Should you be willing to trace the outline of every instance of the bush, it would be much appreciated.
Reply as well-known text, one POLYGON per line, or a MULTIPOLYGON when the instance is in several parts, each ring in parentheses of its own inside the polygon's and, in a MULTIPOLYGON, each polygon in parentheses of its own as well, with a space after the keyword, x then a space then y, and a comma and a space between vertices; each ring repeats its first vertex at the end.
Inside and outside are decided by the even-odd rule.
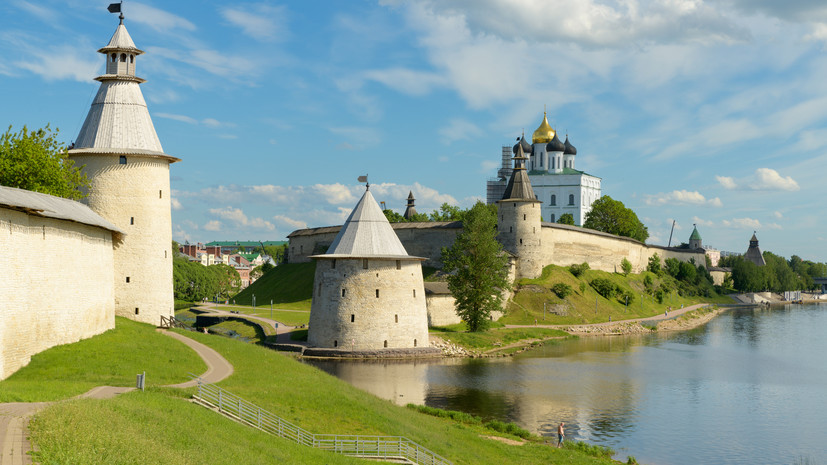
POLYGON ((615 451, 608 447, 597 445, 591 445, 585 442, 573 441, 567 441, 563 443, 565 448, 578 451, 590 456, 609 459, 614 455, 615 451))
POLYGON ((630 261, 629 263, 629 259, 623 258, 621 262, 621 266, 624 276, 628 275, 632 270, 632 265, 630 261))
POLYGON ((613 297, 618 293, 618 289, 616 285, 611 281, 607 279, 603 278, 596 278, 589 283, 595 290, 599 294, 605 298, 609 299, 613 297))
POLYGON ((572 287, 564 283, 559 282, 552 285, 551 289, 560 299, 564 299, 573 292, 572 287))
POLYGON ((660 276, 661 270, 661 265, 660 256, 656 253, 649 258, 648 263, 647 270, 660 276))
POLYGON ((416 410, 422 413, 442 418, 448 418, 461 423, 472 425, 477 425, 482 424, 482 420, 479 417, 463 412, 442 409, 430 407, 423 405, 417 405, 408 403, 406 407, 413 410, 416 410))
POLYGON ((513 423, 509 423, 493 420, 484 424, 485 427, 492 430, 497 432, 509 434, 525 439, 529 438, 532 434, 526 430, 521 428, 513 423))
POLYGON ((651 290, 654 281, 651 274, 646 274, 644 277, 644 286, 648 289, 646 290, 651 290))
POLYGON ((662 289, 658 289, 655 293, 655 297, 658 303, 658 304, 662 304, 664 299, 664 293, 662 289))
POLYGON ((574 264, 569 266, 569 272, 576 277, 580 277, 585 271, 589 269, 589 267, 588 263, 584 262, 585 263, 579 264, 580 265, 574 264))
POLYGON ((638 465, 638 462, 634 456, 628 456, 627 459, 627 465, 638 465))
POLYGON ((618 293, 618 295, 617 299, 620 303, 625 304, 629 304, 629 305, 633 303, 635 298, 635 294, 632 291, 628 290, 622 290, 624 291, 618 293))
POLYGON ((584 293, 585 293, 586 287, 586 283, 581 281, 579 285, 579 287, 581 295, 584 293))

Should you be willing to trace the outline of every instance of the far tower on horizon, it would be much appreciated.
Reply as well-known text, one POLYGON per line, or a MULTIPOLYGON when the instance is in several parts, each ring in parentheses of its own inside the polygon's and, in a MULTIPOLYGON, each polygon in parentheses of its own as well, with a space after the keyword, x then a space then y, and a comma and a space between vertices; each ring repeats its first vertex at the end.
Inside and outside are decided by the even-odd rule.
POLYGON ((161 316, 174 316, 172 275, 170 176, 169 166, 180 159, 165 154, 155 130, 139 86, 144 80, 135 75, 137 57, 145 52, 136 47, 123 23, 124 17, 121 12, 120 22, 107 45, 98 50, 106 59, 105 74, 95 78, 101 84, 69 156, 79 166, 84 165, 83 171, 90 180, 88 195, 82 202, 126 233, 114 252, 115 314, 139 321, 159 325, 161 316))

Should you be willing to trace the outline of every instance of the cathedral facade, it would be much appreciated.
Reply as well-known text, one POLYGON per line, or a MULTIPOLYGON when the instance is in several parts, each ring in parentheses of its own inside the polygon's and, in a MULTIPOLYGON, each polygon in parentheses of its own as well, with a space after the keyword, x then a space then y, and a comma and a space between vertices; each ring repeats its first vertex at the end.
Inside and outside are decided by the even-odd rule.
POLYGON ((511 150, 504 146, 502 155, 503 165, 496 178, 487 182, 487 203, 495 203, 501 199, 511 173, 509 153, 517 154, 518 145, 527 159, 525 167, 534 191, 535 199, 539 201, 542 218, 545 222, 556 223, 562 215, 568 213, 572 215, 575 225, 582 226, 593 202, 601 197, 601 178, 576 169, 575 164, 577 149, 570 143, 568 135, 563 143, 557 133, 550 125, 545 114, 539 127, 533 133, 531 143, 527 141, 524 135, 511 150))

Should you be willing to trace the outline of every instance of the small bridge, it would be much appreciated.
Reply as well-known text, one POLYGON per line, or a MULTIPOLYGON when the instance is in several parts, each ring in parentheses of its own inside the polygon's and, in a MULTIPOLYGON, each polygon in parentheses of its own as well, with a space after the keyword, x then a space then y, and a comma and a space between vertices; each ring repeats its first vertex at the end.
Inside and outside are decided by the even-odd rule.
POLYGON ((236 421, 261 430, 270 434, 290 440, 299 444, 319 449, 356 457, 403 463, 425 465, 453 465, 450 461, 406 438, 398 436, 380 436, 313 434, 213 384, 206 383, 199 377, 192 376, 197 382, 197 392, 193 397, 196 402, 236 421))

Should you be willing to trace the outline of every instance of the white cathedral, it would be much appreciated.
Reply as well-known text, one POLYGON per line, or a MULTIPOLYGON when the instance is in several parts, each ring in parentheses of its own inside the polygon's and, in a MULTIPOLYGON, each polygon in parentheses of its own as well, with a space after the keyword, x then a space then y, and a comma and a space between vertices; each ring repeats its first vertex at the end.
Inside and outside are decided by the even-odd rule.
POLYGON ((518 145, 522 146, 523 152, 528 158, 527 164, 528 175, 536 197, 541 203, 541 212, 543 221, 555 223, 564 213, 569 213, 573 216, 575 225, 582 226, 593 202, 601 197, 601 178, 586 173, 575 169, 576 148, 570 143, 567 135, 565 142, 561 142, 556 132, 550 125, 544 111, 543 121, 533 134, 531 144, 523 137, 512 147, 502 146, 502 166, 497 173, 497 178, 487 181, 487 204, 495 203, 501 199, 512 171, 511 164, 511 153, 516 154, 518 145))

